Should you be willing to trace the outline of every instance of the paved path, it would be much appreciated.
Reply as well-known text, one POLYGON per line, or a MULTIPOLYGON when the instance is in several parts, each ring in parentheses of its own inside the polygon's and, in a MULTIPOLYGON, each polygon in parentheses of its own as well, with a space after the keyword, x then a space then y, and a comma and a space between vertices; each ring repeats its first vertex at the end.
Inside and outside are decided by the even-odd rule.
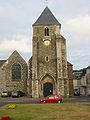
POLYGON ((7 103, 0 102, 0 108, 7 104, 7 103))
MULTIPOLYGON (((35 104, 40 103, 40 99, 35 99, 27 97, 22 97, 20 98, 0 98, 0 107, 1 107, 7 104, 13 104, 11 103, 16 104, 35 104)), ((75 96, 72 98, 67 98, 63 99, 63 103, 71 103, 82 102, 86 102, 90 103, 90 97, 88 96, 75 96)))
POLYGON ((15 98, 9 97, 11 98, 1 98, 0 96, 0 108, 5 105, 8 104, 35 104, 40 103, 40 99, 36 99, 25 97, 15 98))
POLYGON ((72 98, 67 98, 63 100, 65 103, 69 103, 82 102, 90 102, 90 97, 88 96, 75 96, 72 98))

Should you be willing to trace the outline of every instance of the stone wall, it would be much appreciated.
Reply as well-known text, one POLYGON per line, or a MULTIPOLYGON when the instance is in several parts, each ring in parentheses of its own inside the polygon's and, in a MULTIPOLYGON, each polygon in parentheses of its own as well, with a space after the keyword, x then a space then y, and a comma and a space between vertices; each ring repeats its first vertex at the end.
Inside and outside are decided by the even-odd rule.
POLYGON ((66 48, 66 40, 60 34, 60 26, 58 25, 52 25, 44 26, 46 25, 41 25, 39 26, 33 26, 33 51, 32 68, 32 97, 39 97, 39 94, 41 94, 39 90, 40 90, 40 84, 42 81, 41 77, 42 78, 47 74, 53 76, 54 80, 55 79, 54 83, 55 85, 55 89, 58 89, 58 93, 61 93, 62 90, 62 95, 65 96, 69 95, 69 86, 67 72, 67 65, 66 48), (50 36, 45 36, 44 31, 46 26, 47 27, 48 27, 50 32, 49 35, 50 36), (45 39, 46 41, 48 40, 50 44, 49 45, 45 45, 44 43, 45 39), (46 61, 46 60, 48 56, 48 61, 46 61), (60 47, 61 45, 61 49, 60 47))
POLYGON ((2 89, 3 87, 2 91, 15 91, 13 90, 20 91, 18 90, 25 92, 26 95, 27 93, 27 65, 25 61, 23 59, 19 54, 17 51, 14 51, 12 55, 8 58, 7 63, 8 64, 5 64, 1 67, 3 67, 3 70, 0 70, 2 74, 0 74, 1 76, 3 74, 2 78, 0 75, 1 82, 2 80, 2 86, 0 83, 1 87, 2 89), (20 64, 21 68, 21 79, 19 80, 12 80, 12 66, 15 62, 16 63, 20 64))
POLYGON ((44 30, 46 26, 40 25, 42 26, 34 26, 33 29, 33 52, 32 67, 32 71, 33 69, 32 74, 33 74, 32 77, 33 84, 32 87, 32 92, 33 96, 37 96, 37 98, 39 94, 38 89, 41 89, 37 87, 41 85, 38 85, 42 82, 40 81, 42 77, 43 77, 47 74, 48 74, 54 77, 56 81, 57 64, 55 63, 57 62, 56 55, 56 45, 55 32, 57 28, 57 26, 53 25, 48 26, 50 32, 48 37, 45 36, 44 31, 44 30), (47 47, 44 43, 44 42, 47 38, 50 42, 50 43, 47 47), (48 61, 46 61, 46 57, 48 57, 48 61), (37 83, 34 81, 38 81, 37 83), (35 95, 36 94, 38 95, 35 95))
POLYGON ((68 72, 69 84, 69 96, 72 97, 73 95, 73 68, 72 64, 68 64, 67 68, 68 66, 67 70, 68 68, 68 72))
POLYGON ((2 91, 6 91, 6 83, 5 76, 5 72, 2 68, 1 66, 0 71, 0 97, 2 92, 2 91))
POLYGON ((28 96, 32 97, 32 57, 31 57, 28 62, 28 74, 27 87, 27 92, 28 96))

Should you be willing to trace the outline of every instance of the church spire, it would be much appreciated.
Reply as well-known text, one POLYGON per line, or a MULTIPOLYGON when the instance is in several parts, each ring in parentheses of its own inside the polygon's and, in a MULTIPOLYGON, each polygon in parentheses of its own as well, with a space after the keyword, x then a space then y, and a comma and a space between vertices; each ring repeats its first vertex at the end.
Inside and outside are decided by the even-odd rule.
POLYGON ((37 20, 33 25, 60 25, 60 24, 53 14, 47 6, 46 7, 40 16, 37 20))

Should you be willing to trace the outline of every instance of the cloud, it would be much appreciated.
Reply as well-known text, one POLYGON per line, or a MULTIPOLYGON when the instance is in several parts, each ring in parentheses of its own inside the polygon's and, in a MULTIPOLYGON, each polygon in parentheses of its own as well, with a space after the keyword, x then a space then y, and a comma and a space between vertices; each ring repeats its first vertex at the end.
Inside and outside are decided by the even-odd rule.
POLYGON ((32 51, 32 43, 30 39, 30 37, 22 35, 14 35, 12 39, 5 39, 1 41, 3 42, 0 42, 0 52, 6 52, 11 51, 14 50, 12 51, 17 50, 24 53, 28 53, 32 51))
POLYGON ((75 49, 79 49, 80 51, 80 49, 84 50, 82 49, 86 50, 84 49, 90 50, 89 43, 90 45, 90 17, 89 15, 85 15, 83 16, 79 16, 75 18, 66 20, 64 24, 62 32, 65 34, 63 35, 66 35, 68 46, 68 48, 73 50, 75 49))
POLYGON ((65 29, 69 30, 69 31, 74 33, 80 36, 89 36, 90 38, 90 16, 88 15, 84 15, 86 16, 80 16, 76 18, 70 19, 66 22, 64 26, 65 28, 65 29))
MULTIPOLYGON (((28 60, 28 57, 30 57, 32 53, 32 41, 29 37, 32 36, 33 29, 32 31, 32 25, 37 19, 45 7, 45 1, 41 0, 36 1, 30 0, 8 0, 10 1, 4 0, 0 0, 0 58, 3 59, 4 59, 8 58, 15 49, 18 50, 25 60, 28 60), (14 35, 14 36, 11 35, 15 34, 14 35)), ((88 56, 90 56, 89 54, 90 48, 89 43, 90 45, 90 27, 89 29, 90 23, 90 0, 48 0, 48 5, 51 10, 56 17, 62 25, 62 27, 61 31, 67 41, 68 54, 68 58, 72 64, 73 63, 74 63, 74 67, 80 66, 78 68, 83 65, 84 66, 88 63, 89 59, 88 56)))
POLYGON ((69 59, 72 64, 74 65, 73 68, 76 69, 76 68, 79 69, 84 68, 88 66, 90 62, 90 52, 89 54, 88 50, 73 50, 69 55, 69 59))
POLYGON ((74 69, 77 68, 77 69, 85 67, 89 65, 90 59, 90 55, 89 50, 90 52, 90 46, 89 48, 90 44, 90 16, 87 14, 83 16, 82 15, 72 18, 70 18, 66 20, 65 21, 63 25, 65 25, 61 28, 63 29, 62 31, 66 37, 67 41, 67 50, 68 52, 67 51, 68 60, 74 65, 74 69))

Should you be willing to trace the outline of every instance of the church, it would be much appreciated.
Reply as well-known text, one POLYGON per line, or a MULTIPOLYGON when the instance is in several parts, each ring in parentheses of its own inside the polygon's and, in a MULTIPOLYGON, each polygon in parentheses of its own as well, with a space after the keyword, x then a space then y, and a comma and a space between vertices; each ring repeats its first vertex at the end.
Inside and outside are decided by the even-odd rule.
POLYGON ((59 94, 63 96, 64 97, 69 97, 73 96, 73 75, 72 73, 73 69, 73 65, 67 61, 66 44, 66 40, 60 33, 61 28, 61 24, 59 22, 55 17, 51 11, 48 7, 46 7, 40 16, 33 25, 33 29, 32 46, 32 55, 27 64, 25 61, 19 53, 15 50, 7 60, 0 60, 0 93, 2 93, 4 91, 12 91, 10 92, 17 90, 23 91, 26 95, 27 96, 29 96, 33 98, 39 98, 45 96, 45 97, 51 94, 59 94))

